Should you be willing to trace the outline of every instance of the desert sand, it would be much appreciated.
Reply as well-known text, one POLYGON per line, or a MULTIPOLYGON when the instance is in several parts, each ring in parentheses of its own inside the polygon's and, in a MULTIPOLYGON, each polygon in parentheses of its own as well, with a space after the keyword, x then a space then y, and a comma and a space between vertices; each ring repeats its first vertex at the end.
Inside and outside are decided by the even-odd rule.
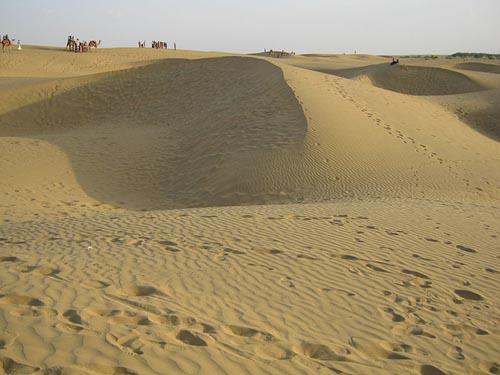
POLYGON ((0 374, 421 374, 495 374, 500 372, 500 62, 483 59, 407 58, 391 68, 386 57, 360 55, 308 55, 277 58, 188 51, 161 51, 149 49, 99 49, 83 55, 46 47, 28 47, 0 54, 0 374))

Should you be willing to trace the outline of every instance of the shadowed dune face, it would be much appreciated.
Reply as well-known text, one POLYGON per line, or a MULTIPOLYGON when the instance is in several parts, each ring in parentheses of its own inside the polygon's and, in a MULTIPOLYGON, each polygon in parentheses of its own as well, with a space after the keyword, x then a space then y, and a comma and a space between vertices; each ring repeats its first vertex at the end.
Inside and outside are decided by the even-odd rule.
POLYGON ((457 95, 433 97, 432 100, 443 106, 458 117, 472 128, 486 136, 498 142, 500 141, 500 108, 498 104, 500 100, 500 92, 497 88, 477 93, 472 93, 457 95))
MULTIPOLYGON (((292 91, 286 83, 281 70, 268 62, 251 58, 225 57, 199 60, 166 60, 143 67, 120 72, 98 75, 68 90, 60 89, 64 82, 54 81, 40 90, 41 100, 0 116, 0 136, 20 136, 45 140, 62 148, 69 158, 79 183, 87 194, 102 202, 134 209, 154 209, 249 203, 255 203, 239 184, 246 178, 246 172, 257 156, 261 162, 273 153, 292 150, 301 145, 306 132, 307 126, 303 112, 292 91)), ((254 184, 265 177, 254 176, 254 184)))
POLYGON ((473 111, 468 113, 463 112, 458 114, 464 119, 464 121, 483 134, 500 143, 500 107, 495 105, 491 105, 486 109, 473 111))
POLYGON ((318 71, 351 79, 361 79, 366 78, 370 80, 374 86, 385 89, 405 94, 418 96, 445 95, 458 94, 483 90, 483 87, 465 75, 457 72, 442 68, 399 65, 391 66, 388 64, 376 64, 358 68, 335 70, 337 69, 316 69, 318 71))
POLYGON ((472 63, 464 63, 458 64, 455 66, 457 69, 461 69, 475 71, 479 72, 494 73, 500 74, 500 67, 499 65, 483 63, 474 63, 470 62, 472 63))

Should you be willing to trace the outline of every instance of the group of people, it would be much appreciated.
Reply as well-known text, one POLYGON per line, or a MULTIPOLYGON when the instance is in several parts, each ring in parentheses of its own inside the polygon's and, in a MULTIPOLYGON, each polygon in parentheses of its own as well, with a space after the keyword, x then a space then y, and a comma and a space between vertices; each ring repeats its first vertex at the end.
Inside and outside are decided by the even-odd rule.
POLYGON ((280 51, 273 51, 271 48, 268 52, 265 48, 264 51, 264 53, 272 57, 280 58, 285 57, 294 56, 295 54, 295 52, 285 52, 284 50, 280 51))
MULTIPOLYGON (((15 43, 16 39, 11 39, 8 34, 2 35, 1 33, 0 36, 0 43, 2 47, 2 50, 5 51, 5 48, 9 48, 15 43)), ((17 49, 20 50, 21 50, 21 42, 18 38, 17 43, 17 49)))
POLYGON ((94 40, 92 40, 88 42, 75 37, 75 36, 72 35, 68 36, 66 48, 74 52, 89 52, 91 47, 97 48, 97 47, 101 42, 102 41, 97 42, 94 40))
MULTIPOLYGON (((151 46, 151 48, 156 49, 168 49, 168 43, 164 41, 152 41, 151 46)), ((138 44, 139 48, 145 48, 146 41, 143 42, 139 41, 138 44)), ((173 45, 173 49, 176 50, 176 44, 174 41, 173 45)))

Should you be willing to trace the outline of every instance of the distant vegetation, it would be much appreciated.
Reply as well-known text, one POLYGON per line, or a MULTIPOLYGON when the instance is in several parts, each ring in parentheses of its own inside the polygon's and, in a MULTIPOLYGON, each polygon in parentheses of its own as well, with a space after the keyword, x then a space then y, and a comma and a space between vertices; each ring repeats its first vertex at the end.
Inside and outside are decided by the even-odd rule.
POLYGON ((484 58, 492 60, 495 59, 500 59, 500 54, 477 53, 472 53, 458 52, 446 57, 449 58, 484 58))
POLYGON ((400 58, 422 58, 427 60, 430 59, 436 59, 439 57, 436 55, 403 55, 405 56, 400 56, 400 58))
MULTIPOLYGON (((443 56, 447 59, 460 58, 466 58, 487 59, 492 60, 496 59, 500 59, 500 54, 477 53, 458 52, 447 56, 443 56)), ((427 60, 431 59, 435 59, 440 58, 436 55, 403 55, 405 56, 400 56, 400 58, 422 58, 427 60)))

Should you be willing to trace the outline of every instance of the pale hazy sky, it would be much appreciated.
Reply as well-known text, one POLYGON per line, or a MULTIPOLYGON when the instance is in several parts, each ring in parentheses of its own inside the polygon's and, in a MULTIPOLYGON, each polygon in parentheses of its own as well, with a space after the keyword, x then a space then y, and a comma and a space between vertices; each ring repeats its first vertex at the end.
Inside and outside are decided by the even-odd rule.
POLYGON ((105 47, 134 46, 138 40, 153 40, 176 41, 180 48, 240 52, 254 52, 266 48, 292 50, 298 52, 326 52, 338 53, 354 51, 377 54, 439 53, 446 54, 459 51, 500 53, 500 0, 246 0, 65 0, 0 0, 0 34, 7 33, 27 44, 64 45, 68 34, 85 39, 102 39, 105 47))

